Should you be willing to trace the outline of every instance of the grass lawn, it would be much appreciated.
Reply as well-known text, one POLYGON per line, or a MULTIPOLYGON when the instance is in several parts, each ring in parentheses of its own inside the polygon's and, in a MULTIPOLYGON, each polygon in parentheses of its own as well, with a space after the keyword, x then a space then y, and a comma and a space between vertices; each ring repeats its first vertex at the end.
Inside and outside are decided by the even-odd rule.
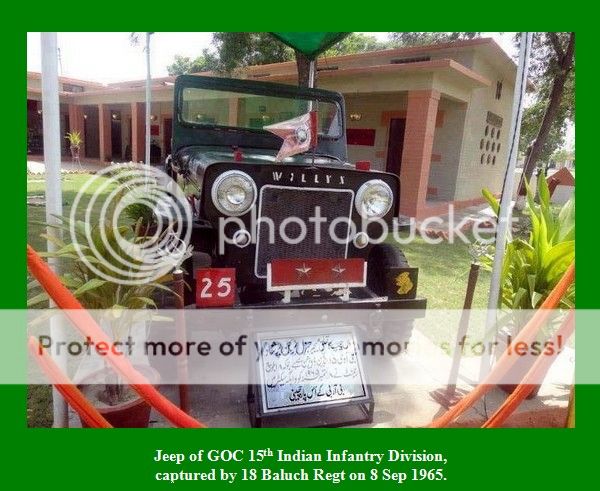
MULTIPOLYGON (((29 427, 50 427, 52 423, 52 394, 50 386, 38 385, 30 385, 28 389, 27 404, 27 419, 29 427)), ((45 228, 40 222, 46 222, 45 206, 28 205, 28 242, 36 251, 46 251, 46 240, 39 235, 45 232, 45 228)), ((68 215, 77 192, 91 176, 90 174, 69 174, 62 176, 63 202, 63 215, 68 215)), ((28 177, 27 188, 28 200, 35 197, 35 202, 43 201, 45 187, 44 176, 34 175, 28 177)), ((90 186, 90 193, 82 198, 82 203, 87 204, 93 191, 101 183, 100 178, 94 187, 90 186)), ((28 282, 32 279, 28 274, 28 282)))
MULTIPOLYGON (((442 242, 438 244, 429 244, 420 237, 416 237, 414 241, 408 244, 399 245, 405 254, 411 267, 419 267, 418 290, 418 295, 427 298, 427 308, 440 309, 462 309, 464 300, 471 261, 468 244, 457 241, 453 244, 442 242)), ((490 273, 480 269, 479 278, 473 300, 473 309, 486 309, 489 292, 490 273)))
MULTIPOLYGON (((418 236, 412 243, 401 246, 412 266, 419 267, 418 295, 428 299, 428 308, 441 309, 462 309, 470 264, 468 245, 460 242, 452 244, 445 242, 438 244, 428 244, 418 236)), ((42 426, 52 426, 52 404, 50 386, 29 386, 28 397, 28 425, 37 427, 42 426)), ((39 235, 45 231, 45 227, 35 222, 45 222, 45 210, 43 206, 28 205, 28 243, 40 252, 46 249, 46 241, 39 235)), ((78 191, 90 176, 89 174, 70 174, 62 176, 63 202, 63 214, 67 215, 78 191)), ((477 288, 474 297, 473 308, 486 308, 490 277, 488 272, 481 271, 477 288)), ((44 176, 28 176, 28 198, 38 197, 43 203, 44 189, 44 176)), ((100 180, 89 189, 89 194, 83 197, 82 204, 87 204, 92 194, 101 182, 100 180)), ((93 218, 97 219, 100 210, 95 210, 93 218)), ((82 205, 81 212, 86 208, 82 205)))
MULTIPOLYGON (((46 241, 39 235, 45 232, 45 227, 35 222, 46 222, 45 206, 28 205, 28 243, 35 249, 39 251, 46 249, 46 241)), ((63 215, 67 216, 70 212, 72 204, 78 192, 86 181, 92 177, 90 174, 63 174, 62 178, 63 206, 63 215)), ((28 176, 27 189, 28 200, 33 197, 38 198, 43 202, 45 190, 44 176, 34 175, 28 176)), ((87 193, 82 197, 80 206, 82 213, 77 218, 83 218, 83 212, 93 193, 100 185, 105 178, 98 178, 89 188, 87 193)), ((99 210, 93 210, 92 217, 96 220, 99 214, 99 210)))

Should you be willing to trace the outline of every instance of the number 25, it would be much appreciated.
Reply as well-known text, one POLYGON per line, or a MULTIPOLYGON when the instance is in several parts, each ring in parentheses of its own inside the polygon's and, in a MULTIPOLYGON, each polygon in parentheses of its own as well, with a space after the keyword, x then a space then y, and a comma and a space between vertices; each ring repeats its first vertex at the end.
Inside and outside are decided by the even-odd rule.
MULTIPOLYGON (((216 293, 219 298, 224 298, 229 296, 231 292, 231 277, 223 277, 219 279, 217 286, 217 291, 216 293)), ((213 285, 213 282, 211 278, 206 277, 202 279, 203 286, 200 294, 201 298, 212 298, 214 294, 210 291, 213 285)))

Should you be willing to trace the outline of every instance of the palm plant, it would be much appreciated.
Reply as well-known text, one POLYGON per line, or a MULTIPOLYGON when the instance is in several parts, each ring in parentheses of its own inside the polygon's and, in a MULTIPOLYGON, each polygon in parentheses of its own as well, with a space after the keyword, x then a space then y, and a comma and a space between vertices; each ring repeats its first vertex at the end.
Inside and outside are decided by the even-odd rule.
POLYGON ((81 133, 78 131, 74 131, 66 134, 65 138, 69 141, 70 146, 74 148, 78 148, 81 146, 83 139, 82 141, 81 133))
POLYGON ((71 153, 72 158, 76 161, 79 161, 80 153, 80 149, 83 142, 81 135, 81 133, 77 131, 66 133, 68 134, 64 137, 69 141, 71 153))
MULTIPOLYGON (((54 226, 64 231, 67 236, 72 228, 76 236, 74 242, 66 242, 54 235, 46 234, 42 236, 56 245, 56 252, 40 254, 45 257, 56 258, 62 271, 61 281, 87 309, 103 310, 102 320, 110 327, 113 341, 123 340, 128 334, 140 313, 135 310, 157 307, 153 296, 160 290, 175 294, 166 284, 173 279, 170 273, 152 281, 129 284, 119 283, 119 279, 131 279, 135 273, 140 271, 141 261, 132 254, 132 250, 126 250, 117 239, 118 234, 127 239, 125 243, 133 245, 145 239, 128 225, 114 226, 109 222, 100 223, 91 227, 90 233, 86 235, 86 223, 78 220, 72 222, 70 218, 59 217, 60 223, 54 226)), ((124 387, 112 372, 106 379, 102 401, 112 406, 121 402, 124 395, 124 387)), ((43 291, 28 300, 28 307, 35 307, 45 304, 50 297, 43 291)), ((28 285, 29 290, 40 286, 35 280, 28 285)), ((139 221, 135 229, 141 226, 139 221)))
POLYGON ((137 224, 139 220, 143 228, 147 229, 152 226, 156 224, 156 217, 153 210, 148 205, 139 202, 135 202, 124 208, 124 213, 133 223, 137 224))

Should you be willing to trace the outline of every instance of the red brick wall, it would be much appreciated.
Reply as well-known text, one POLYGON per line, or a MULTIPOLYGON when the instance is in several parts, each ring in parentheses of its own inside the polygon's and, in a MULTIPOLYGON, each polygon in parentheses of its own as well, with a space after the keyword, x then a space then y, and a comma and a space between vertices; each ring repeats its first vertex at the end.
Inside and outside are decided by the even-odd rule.
POLYGON ((132 114, 131 119, 132 140, 131 144, 132 152, 132 161, 137 162, 144 161, 145 149, 145 103, 131 103, 131 110, 132 114))
MULTIPOLYGON (((84 134, 84 117, 83 106, 79 106, 74 104, 69 104, 68 108, 69 116, 69 132, 79 132, 82 138, 82 144, 80 148, 80 155, 82 159, 85 154, 85 146, 86 144, 84 134)), ((70 149, 69 154, 70 156, 70 149)))
POLYGON ((438 105, 440 96, 439 92, 431 90, 409 91, 406 115, 406 124, 401 173, 401 192, 400 213, 410 216, 417 216, 419 209, 425 206, 425 202, 427 195, 427 189, 435 129, 438 118, 438 105))

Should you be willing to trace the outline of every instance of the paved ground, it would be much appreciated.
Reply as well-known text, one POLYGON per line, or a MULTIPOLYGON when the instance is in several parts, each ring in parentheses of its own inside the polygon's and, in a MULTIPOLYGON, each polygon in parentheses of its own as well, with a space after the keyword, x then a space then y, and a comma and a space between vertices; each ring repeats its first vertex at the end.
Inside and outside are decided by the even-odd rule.
MULTIPOLYGON (((408 353, 399 356, 391 367, 401 378, 402 374, 418 374, 419 385, 409 385, 401 384, 373 387, 375 405, 373 423, 354 426, 379 428, 402 427, 423 427, 446 410, 436 395, 440 389, 445 390, 451 363, 450 356, 440 356, 440 349, 416 330, 410 341, 418 346, 419 360, 408 353), (429 349, 431 356, 426 356, 429 349)), ((251 427, 246 399, 247 387, 238 385, 232 386, 205 385, 201 386, 190 386, 191 414, 209 427, 251 427)), ((570 387, 550 384, 543 384, 536 398, 524 402, 506 423, 506 427, 564 427, 570 387)), ((360 416, 359 410, 355 407, 326 412, 322 411, 298 416, 278 417, 264 426, 287 427, 306 426, 352 420, 360 416)), ((499 389, 495 389, 464 415, 453 425, 463 427, 479 427, 500 405, 507 395, 499 389)), ((458 382, 457 393, 464 394, 472 388, 471 383, 479 368, 479 359, 467 358, 462 361, 461 377, 458 382)), ((551 370, 573 370, 574 353, 567 349, 551 370)), ((161 386, 161 391, 174 402, 178 402, 178 386, 161 386)), ((154 410, 151 416, 151 427, 166 427, 171 426, 154 410)), ((71 412, 70 422, 72 427, 80 426, 78 418, 71 412)), ((548 378, 553 377, 550 371, 548 378)))
MULTIPOLYGON (((441 354, 439 348, 418 331, 414 331, 411 340, 419 354, 419 359, 407 353, 397 358, 394 366, 388 368, 397 372, 399 380, 410 372, 410 380, 418 379, 419 385, 400 384, 373 387, 375 406, 373 423, 354 426, 380 428, 403 427, 423 427, 445 411, 445 407, 436 400, 436 390, 445 389, 452 358, 441 354), (437 360, 433 365, 430 360, 437 360)), ((210 427, 249 427, 248 406, 246 400, 247 386, 213 386, 194 386, 190 393, 192 414, 210 427)), ((544 384, 536 398, 523 403, 505 426, 510 427, 564 427, 570 387, 544 384)), ((278 427, 301 426, 314 426, 316 421, 322 423, 356 419, 360 414, 356 407, 331 412, 316 412, 304 416, 280 417, 265 425, 278 427)), ((495 389, 459 419, 454 426, 479 427, 507 397, 500 389, 495 389)), ((467 358, 463 360, 457 392, 464 394, 473 387, 468 383, 475 379, 479 369, 479 359, 467 358)), ((572 353, 568 353, 562 359, 558 358, 555 370, 571 369, 572 353)), ((162 391, 174 401, 178 401, 177 387, 164 387, 162 391)), ((153 427, 169 426, 158 414, 152 413, 153 427)))
MULTIPOLYGON (((71 162, 64 162, 63 160, 61 167, 61 172, 80 172, 91 173, 95 172, 107 166, 99 163, 83 162, 79 164, 71 162)), ((27 160, 27 170, 28 174, 45 174, 45 166, 43 162, 38 160, 27 160)))

